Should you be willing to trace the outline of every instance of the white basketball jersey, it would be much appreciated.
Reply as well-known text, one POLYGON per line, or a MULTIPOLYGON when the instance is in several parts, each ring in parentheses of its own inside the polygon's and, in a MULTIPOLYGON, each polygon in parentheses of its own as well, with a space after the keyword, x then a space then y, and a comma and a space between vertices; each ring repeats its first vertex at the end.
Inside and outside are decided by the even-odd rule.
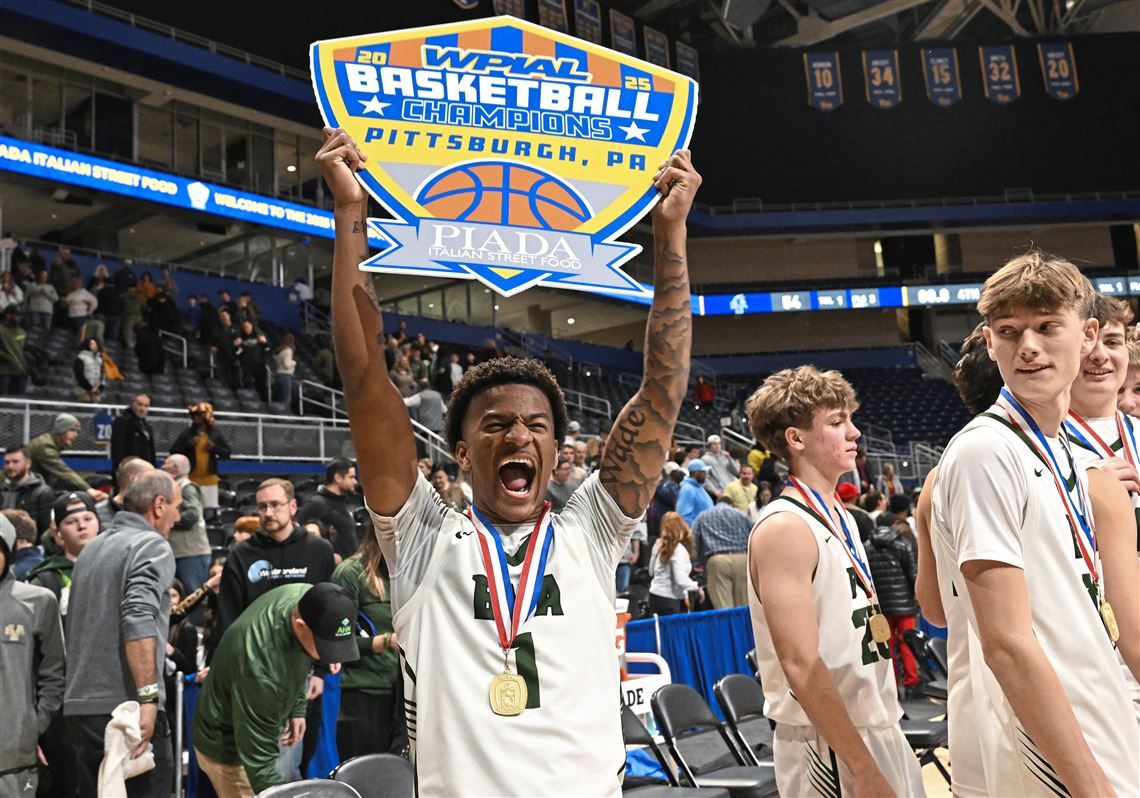
MULTIPOLYGON (((819 555, 812 583, 812 598, 816 622, 819 629, 820 655, 830 672, 850 717, 856 727, 886 727, 897 724, 902 715, 888 645, 873 642, 869 628, 870 602, 844 549, 845 544, 811 514, 782 495, 769 503, 760 516, 757 527, 772 515, 782 512, 791 513, 805 522, 815 539, 819 555)), ((773 646, 768 619, 761 604, 749 568, 748 595, 758 663, 766 702, 766 715, 779 724, 806 726, 812 725, 790 688, 773 646)), ((858 538, 855 520, 843 509, 860 559, 867 564, 866 554, 858 538)), ((764 551, 752 551, 754 543, 750 539, 749 556, 764 557, 764 551)))
MULTIPOLYGON (((997 419, 980 415, 953 438, 942 458, 934 492, 932 534, 939 566, 939 587, 945 591, 957 586, 957 598, 969 626, 976 635, 976 617, 960 569, 964 562, 989 559, 1023 569, 1027 584, 1035 636, 1060 680, 1090 749, 1119 795, 1140 795, 1140 770, 1137 766, 1140 734, 1115 657, 1091 591, 1092 580, 1069 527, 1068 519, 1048 467, 1011 428, 997 419)), ((979 646, 968 654, 969 695, 974 704, 987 789, 992 796, 1056 795, 1057 775, 1021 725, 991 671, 984 665, 979 646)), ((1056 438, 1048 441, 1065 479, 1072 481, 1065 452, 1056 438)), ((962 619, 956 618, 949 634, 954 635, 962 619)), ((1083 469, 1078 468, 1076 478, 1084 480, 1083 469)))
MULTIPOLYGON (((560 515, 553 516, 554 535, 535 614, 522 627, 511 651, 511 670, 526 681, 528 700, 522 715, 506 717, 493 714, 488 695, 491 680, 504 671, 504 658, 490 605, 487 578, 474 525, 464 516, 444 506, 428 481, 420 476, 408 501, 393 519, 373 514, 373 523, 391 569, 395 628, 400 643, 407 716, 418 796, 458 796, 619 795, 625 755, 620 725, 619 667, 615 645, 614 571, 638 520, 626 518, 593 474, 575 492, 560 515)), ((517 585, 532 524, 499 529, 512 581, 517 585)))

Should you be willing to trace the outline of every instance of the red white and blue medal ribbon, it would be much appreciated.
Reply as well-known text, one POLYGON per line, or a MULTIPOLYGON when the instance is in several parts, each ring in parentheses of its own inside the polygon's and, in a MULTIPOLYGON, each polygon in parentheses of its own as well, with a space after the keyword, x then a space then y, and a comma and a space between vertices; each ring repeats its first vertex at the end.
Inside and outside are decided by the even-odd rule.
POLYGON ((1119 455, 1113 451, 1111 447, 1092 427, 1088 421, 1074 411, 1070 410, 1065 425, 1067 433, 1081 443, 1084 447, 1097 453, 1101 459, 1109 459, 1113 457, 1120 456, 1135 467, 1140 463, 1135 433, 1130 422, 1126 420, 1122 412, 1117 411, 1114 418, 1121 446, 1119 455))
MULTIPOLYGON (((853 537, 845 520, 846 510, 840 509, 837 513, 843 532, 842 536, 836 528, 829 508, 821 495, 810 486, 806 486, 790 473, 788 477, 790 483, 801 495, 806 503, 815 510, 832 534, 844 543, 843 547, 855 570, 861 585, 873 604, 877 604, 873 581, 869 568, 860 557, 853 537)), ((835 493, 835 498, 839 508, 844 508, 841 498, 835 493)))
POLYGON ((506 652, 510 649, 520 629, 536 610, 553 536, 553 527, 551 517, 551 504, 547 501, 528 541, 517 592, 511 580, 506 555, 498 530, 476 507, 466 511, 475 528, 489 588, 491 608, 502 649, 506 652))
POLYGON ((1076 502, 1066 486, 1066 482, 1054 453, 1040 427, 1007 388, 1003 386, 996 406, 1004 412, 1014 427, 1025 433, 1026 439, 1046 465, 1054 481, 1055 487, 1068 517, 1072 533, 1092 578, 1099 583, 1098 551, 1094 527, 1089 510, 1090 503, 1070 452, 1065 434, 1057 437, 1069 461, 1075 483, 1076 502))

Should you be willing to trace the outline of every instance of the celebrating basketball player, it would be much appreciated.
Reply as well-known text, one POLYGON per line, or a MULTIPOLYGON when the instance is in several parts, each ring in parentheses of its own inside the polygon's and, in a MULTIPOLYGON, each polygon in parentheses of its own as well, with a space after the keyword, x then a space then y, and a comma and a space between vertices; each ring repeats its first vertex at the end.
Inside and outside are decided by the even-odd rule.
POLYGON ((419 795, 619 795, 625 756, 618 707, 619 674, 614 651, 613 573, 657 480, 686 390, 691 338, 690 295, 686 259, 686 218, 701 180, 684 150, 661 165, 652 185, 662 194, 652 214, 655 242, 655 289, 646 329, 644 380, 613 425, 598 471, 575 492, 561 514, 552 516, 544 496, 568 422, 562 394, 552 375, 535 360, 496 359, 472 368, 455 388, 448 413, 447 439, 461 468, 470 474, 475 506, 465 516, 447 508, 416 468, 412 428, 399 393, 389 380, 381 347, 382 319, 369 277, 356 267, 367 257, 366 196, 355 175, 364 157, 344 131, 325 128, 326 141, 315 158, 335 200, 333 331, 349 416, 369 508, 392 577, 394 624, 400 641, 407 716, 419 795))
POLYGON ((776 774, 780 795, 920 796, 925 795, 917 759, 898 725, 902 715, 889 649, 890 627, 881 610, 857 526, 835 491, 839 476, 854 469, 859 432, 850 419, 857 406, 854 391, 840 373, 805 366, 772 374, 751 397, 746 408, 754 438, 789 464, 789 486, 765 508, 749 542, 749 601, 768 716, 777 723, 773 744, 776 774))
POLYGON ((1095 345, 1098 325, 1091 313, 1094 289, 1072 264, 1037 251, 1008 262, 985 282, 979 306, 988 348, 1006 383, 994 405, 955 436, 943 456, 934 490, 931 533, 940 568, 953 567, 951 575, 969 625, 979 639, 982 657, 970 657, 968 681, 981 720, 977 725, 988 795, 1140 795, 1140 774, 1135 763, 1140 736, 1113 648, 1119 630, 1104 592, 1102 563, 1083 469, 1076 466, 1062 426, 1069 408, 1070 389, 1084 358, 1095 345))

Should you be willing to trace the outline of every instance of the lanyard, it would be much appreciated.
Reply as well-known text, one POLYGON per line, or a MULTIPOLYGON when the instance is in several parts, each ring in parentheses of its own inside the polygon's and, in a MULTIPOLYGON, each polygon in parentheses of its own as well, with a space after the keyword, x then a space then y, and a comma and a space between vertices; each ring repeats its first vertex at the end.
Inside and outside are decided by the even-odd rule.
POLYGON ((1024 432, 1027 428, 1033 437, 1025 436, 1026 441, 1045 464, 1052 475, 1057 492, 1063 503, 1069 522, 1071 531, 1077 543, 1087 567, 1094 580, 1099 582, 1098 554, 1094 527, 1088 509, 1088 503, 1081 480, 1063 435, 1058 437, 1067 457, 1076 485, 1077 502, 1075 503, 1065 484, 1059 464, 1044 434, 1032 417, 1021 405, 1007 388, 1003 386, 997 405, 1006 413, 1014 427, 1024 432))
POLYGON ((531 616, 537 607, 541 586, 545 575, 547 560, 553 537, 553 527, 551 517, 551 504, 547 501, 528 542, 517 594, 511 582, 506 556, 497 528, 473 506, 466 514, 476 528, 481 555, 488 580, 491 607, 501 646, 505 652, 510 649, 522 624, 531 616), (492 546, 496 556, 492 557, 492 546))
MULTIPOLYGON (((845 519, 846 513, 842 508, 837 514, 843 531, 842 539, 835 526, 831 512, 821 495, 809 486, 805 487, 794 475, 789 474, 788 478, 793 487, 802 495, 806 503, 815 510, 824 524, 835 537, 844 541, 843 547, 857 574, 861 585, 869 598, 874 600, 875 589, 869 568, 862 560, 845 519)), ((841 509, 843 505, 837 494, 835 497, 841 509)))

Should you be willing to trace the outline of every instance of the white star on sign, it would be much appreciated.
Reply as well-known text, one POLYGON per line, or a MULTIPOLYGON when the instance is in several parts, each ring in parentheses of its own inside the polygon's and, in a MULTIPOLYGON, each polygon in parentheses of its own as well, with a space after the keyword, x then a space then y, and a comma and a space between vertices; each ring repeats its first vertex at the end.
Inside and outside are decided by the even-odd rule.
POLYGON ((383 117, 385 109, 391 104, 380 102, 376 94, 370 100, 358 100, 363 106, 362 114, 373 113, 383 117))
POLYGON ((618 126, 625 134, 627 141, 635 139, 645 142, 645 133, 649 132, 649 129, 637 126, 636 122, 632 122, 627 126, 618 126))

